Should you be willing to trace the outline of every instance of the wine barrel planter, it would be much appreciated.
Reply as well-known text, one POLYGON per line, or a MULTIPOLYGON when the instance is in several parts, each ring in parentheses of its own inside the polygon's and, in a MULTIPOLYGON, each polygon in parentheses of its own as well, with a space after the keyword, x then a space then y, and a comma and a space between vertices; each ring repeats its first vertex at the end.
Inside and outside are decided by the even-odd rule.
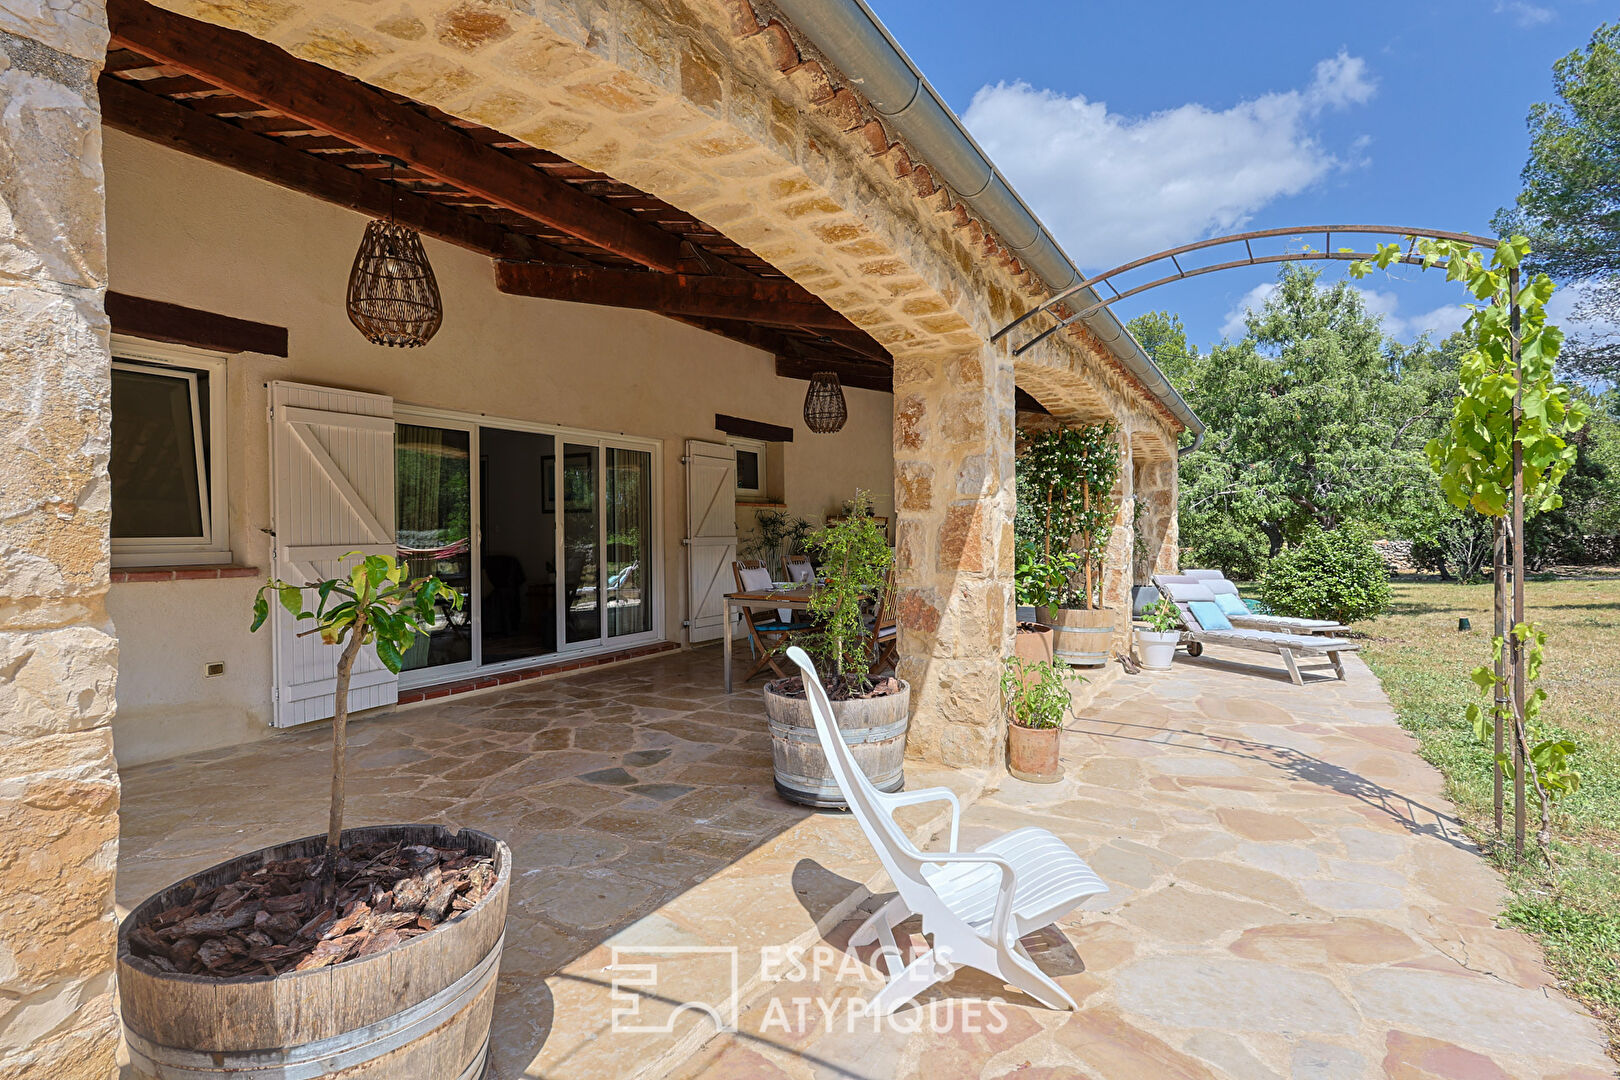
MULTIPOLYGON (((807 698, 788 696, 777 689, 784 680, 774 680, 764 687, 772 744, 776 792, 788 801, 817 808, 847 808, 820 746, 807 698)), ((863 772, 879 791, 894 792, 904 787, 903 760, 909 717, 909 684, 901 680, 899 692, 881 696, 832 702, 834 713, 841 734, 863 772)))
POLYGON ((351 1080, 420 1078, 479 1080, 486 1072, 489 1032, 504 933, 511 874, 511 853, 505 844, 481 832, 426 825, 395 825, 344 831, 343 845, 380 840, 463 848, 495 858, 496 883, 476 906, 427 932, 370 957, 306 971, 219 979, 166 972, 131 952, 128 934, 166 909, 188 902, 198 889, 215 887, 265 863, 319 854, 325 847, 324 834, 253 852, 176 883, 142 903, 121 924, 118 947, 118 992, 134 1076, 143 1080, 305 1080, 330 1077, 351 1080))
POLYGON ((1113 641, 1118 631, 1114 610, 1109 609, 1041 608, 1041 621, 1054 629, 1054 655, 1056 660, 1076 667, 1093 667, 1105 665, 1110 659, 1113 641))

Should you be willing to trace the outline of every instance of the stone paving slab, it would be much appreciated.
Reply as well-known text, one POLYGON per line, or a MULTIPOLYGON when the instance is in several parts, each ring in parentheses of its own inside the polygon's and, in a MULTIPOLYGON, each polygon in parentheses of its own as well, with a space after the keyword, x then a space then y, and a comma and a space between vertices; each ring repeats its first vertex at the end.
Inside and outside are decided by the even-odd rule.
POLYGON ((851 960, 844 944, 870 902, 824 937, 824 964, 764 985, 744 1011, 736 1033, 718 1036, 673 1075, 686 1080, 859 1077, 934 1080, 958 1078, 1339 1078, 1596 1080, 1615 1075, 1596 1022, 1556 989, 1529 937, 1496 925, 1504 884, 1459 830, 1437 771, 1420 760, 1367 667, 1351 660, 1346 683, 1308 677, 1304 688, 1244 662, 1253 658, 1212 648, 1204 661, 1178 657, 1172 673, 1121 679, 1084 708, 1064 736, 1065 782, 1050 787, 1006 779, 964 813, 964 847, 1029 823, 1052 829, 1088 858, 1112 888, 1069 917, 1025 940, 1030 953, 1081 1005, 1076 1013, 1051 1011, 969 969, 885 1022, 860 1015, 857 1005, 882 985, 867 948, 851 960))
MULTIPOLYGON (((347 825, 422 822, 481 828, 511 845, 515 867, 493 1029, 491 1079, 625 1077, 666 1072, 714 1032, 706 1017, 663 1007, 652 990, 621 1004, 612 995, 614 947, 740 947, 739 991, 746 995, 759 980, 758 948, 820 940, 881 880, 877 862, 848 815, 817 813, 782 802, 773 789, 769 743, 759 681, 723 694, 718 649, 654 657, 636 664, 418 705, 352 723, 347 825), (666 1032, 612 1032, 613 1009, 634 1007, 666 1032)), ((192 755, 124 770, 118 882, 119 916, 171 882, 243 852, 325 830, 330 729, 288 731, 251 746, 192 755)), ((684 964, 660 956, 663 992, 713 1000, 720 971, 693 952, 684 964)), ((908 787, 949 784, 970 802, 985 778, 907 764, 908 787)), ((942 806, 905 809, 902 821, 921 843, 946 820, 942 806)))

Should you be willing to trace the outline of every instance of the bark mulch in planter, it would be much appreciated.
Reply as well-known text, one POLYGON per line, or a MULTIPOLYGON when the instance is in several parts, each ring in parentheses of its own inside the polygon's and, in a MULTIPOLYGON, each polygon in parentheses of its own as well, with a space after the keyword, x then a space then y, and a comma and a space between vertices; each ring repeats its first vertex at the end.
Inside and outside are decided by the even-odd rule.
POLYGON ((218 977, 276 975, 293 970, 306 970, 375 955, 475 906, 498 880, 493 859, 457 849, 380 842, 351 846, 338 854, 336 903, 323 904, 324 855, 274 862, 245 873, 228 884, 198 892, 187 903, 165 910, 128 934, 131 951, 164 971, 218 977))
MULTIPOLYGON (((876 698, 898 693, 901 687, 900 681, 891 676, 885 676, 872 680, 867 688, 862 689, 855 679, 833 676, 822 681, 830 700, 835 701, 876 698)), ((802 676, 791 676, 771 683, 773 691, 784 697, 801 699, 806 696, 802 676)))

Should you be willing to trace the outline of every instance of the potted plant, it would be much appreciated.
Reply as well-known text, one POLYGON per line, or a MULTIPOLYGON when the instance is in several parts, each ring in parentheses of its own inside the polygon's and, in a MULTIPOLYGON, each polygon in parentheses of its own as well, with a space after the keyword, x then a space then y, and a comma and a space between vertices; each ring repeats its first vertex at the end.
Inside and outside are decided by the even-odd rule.
POLYGON ((1102 605, 1104 558, 1118 508, 1112 494, 1120 472, 1120 455, 1112 424, 1054 429, 1031 436, 1018 462, 1019 511, 1016 525, 1039 547, 1050 587, 1047 603, 1039 608, 1039 621, 1054 628, 1054 653, 1059 660, 1077 666, 1099 666, 1109 661, 1116 632, 1116 614, 1102 605))
MULTIPOLYGON (((813 533, 807 542, 817 552, 822 578, 810 596, 810 609, 820 629, 802 636, 802 644, 814 658, 830 698, 840 731, 866 775, 880 791, 897 791, 903 786, 903 753, 909 713, 909 684, 894 677, 872 677, 874 631, 866 623, 865 609, 870 606, 880 620, 888 602, 886 591, 893 557, 880 522, 871 516, 866 492, 858 492, 853 512, 813 533)), ((766 683, 764 690, 772 738, 776 791, 789 801, 817 807, 840 808, 846 806, 819 746, 801 677, 795 676, 766 683)))
POLYGON ((328 1068, 356 1078, 482 1075, 512 867, 508 846, 480 832, 427 825, 394 825, 344 830, 348 689, 357 659, 368 645, 382 664, 396 673, 415 634, 433 625, 438 602, 459 608, 461 596, 434 577, 407 579, 407 568, 390 556, 349 554, 355 561, 348 576, 302 585, 270 580, 256 594, 252 629, 260 628, 270 615, 270 595, 328 646, 342 646, 335 660, 331 798, 327 832, 240 856, 178 882, 137 906, 120 926, 118 949, 120 998, 135 1077, 153 1078, 207 1071, 210 1076, 258 1076, 273 1057, 276 1069, 323 1076, 328 1068))
POLYGON ((1141 666, 1148 670, 1167 670, 1171 668, 1180 636, 1181 616, 1174 603, 1166 597, 1161 597, 1157 603, 1149 607, 1141 616, 1149 629, 1137 629, 1136 635, 1141 666))
POLYGON ((1040 550, 1032 541, 1018 541, 1016 548, 1015 579, 1017 614, 1014 655, 1029 661, 1050 661, 1054 659, 1052 627, 1039 621, 1038 612, 1043 608, 1056 602, 1066 588, 1068 577, 1079 565, 1078 556, 1071 552, 1060 552, 1051 560, 1043 559, 1040 550))
POLYGON ((1039 783, 1053 783, 1063 778, 1059 756, 1062 727, 1071 703, 1068 680, 1084 678, 1065 666, 1046 661, 1028 661, 1015 656, 1006 659, 1002 675, 1002 690, 1008 725, 1008 771, 1018 779, 1039 783))
POLYGON ((802 552, 810 527, 808 522, 779 509, 765 508, 755 511, 756 531, 742 546, 741 553, 748 557, 759 558, 777 581, 787 580, 786 558, 802 552))

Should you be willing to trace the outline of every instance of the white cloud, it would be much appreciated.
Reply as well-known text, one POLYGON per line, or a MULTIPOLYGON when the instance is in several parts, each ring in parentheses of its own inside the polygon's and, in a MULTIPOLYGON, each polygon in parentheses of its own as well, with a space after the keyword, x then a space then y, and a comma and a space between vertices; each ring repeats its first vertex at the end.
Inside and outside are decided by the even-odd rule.
MULTIPOLYGON (((1364 289, 1352 286, 1361 296, 1367 311, 1381 318, 1384 334, 1403 342, 1410 342, 1427 332, 1432 342, 1437 343, 1462 326, 1469 312, 1460 304, 1443 305, 1432 310, 1408 317, 1399 314, 1399 296, 1396 292, 1364 289)), ((1251 288, 1227 314, 1220 330, 1221 336, 1231 339, 1241 338, 1246 332, 1246 318, 1251 311, 1258 311, 1279 286, 1274 282, 1266 282, 1251 288)))
POLYGON ((1556 12, 1550 8, 1518 0, 1499 0, 1494 7, 1495 13, 1510 15, 1518 26, 1526 28, 1545 24, 1556 18, 1556 12))
POLYGON ((1089 268, 1102 269, 1156 250, 1240 227, 1275 199, 1301 193, 1343 163, 1317 140, 1312 123, 1326 110, 1343 110, 1369 101, 1377 88, 1362 59, 1342 52, 1318 63, 1306 88, 1267 93, 1219 111, 1194 102, 1143 117, 1110 112, 1107 103, 1035 88, 1024 82, 981 87, 963 117, 968 128, 1078 262, 1089 268))
POLYGON ((1246 333, 1246 318, 1251 311, 1258 311, 1280 286, 1275 282, 1265 282, 1250 289, 1228 313, 1220 329, 1222 338, 1239 339, 1246 333))

